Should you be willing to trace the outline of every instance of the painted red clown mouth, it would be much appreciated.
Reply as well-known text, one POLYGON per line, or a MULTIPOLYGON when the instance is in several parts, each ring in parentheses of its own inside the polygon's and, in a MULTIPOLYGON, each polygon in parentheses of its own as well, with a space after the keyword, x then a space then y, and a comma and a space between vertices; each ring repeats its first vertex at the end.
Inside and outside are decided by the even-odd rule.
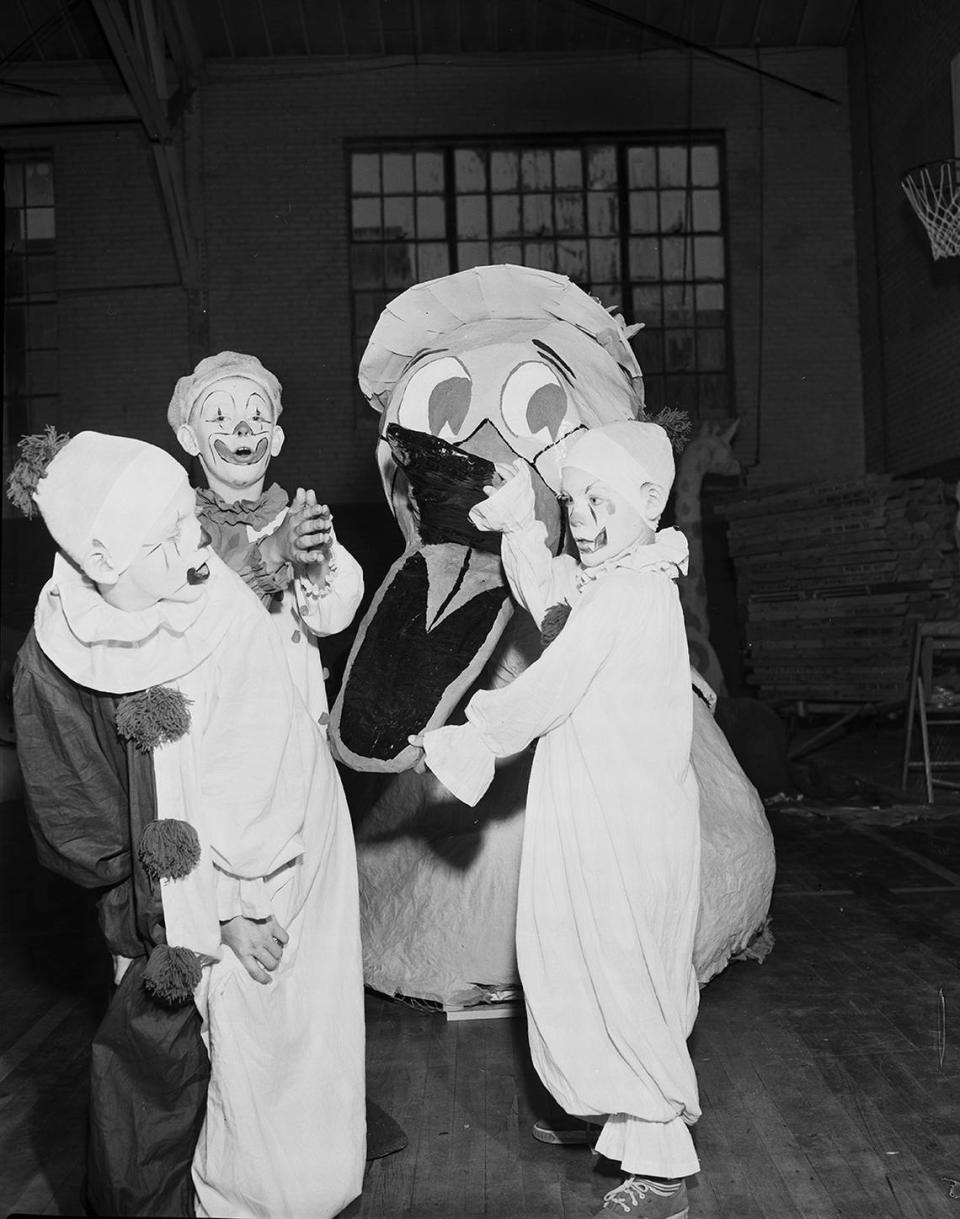
POLYGON ((191 567, 187 573, 187 583, 191 586, 196 586, 202 584, 209 578, 210 572, 208 564, 206 562, 197 568, 191 567))
POLYGON ((269 442, 268 436, 262 435, 255 446, 245 443, 238 444, 234 449, 229 448, 221 438, 214 439, 213 447, 219 457, 230 464, 239 464, 244 465, 258 463, 266 454, 269 442))

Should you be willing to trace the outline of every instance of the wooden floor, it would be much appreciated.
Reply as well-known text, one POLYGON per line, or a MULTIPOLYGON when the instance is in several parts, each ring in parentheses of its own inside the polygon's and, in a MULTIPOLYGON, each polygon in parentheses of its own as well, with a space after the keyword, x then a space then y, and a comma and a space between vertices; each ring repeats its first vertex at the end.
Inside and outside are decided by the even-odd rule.
MULTIPOLYGON (((691 1219, 960 1217, 960 815, 933 811, 905 824, 799 812, 772 812, 779 866, 773 913, 776 947, 764 964, 734 963, 702 991, 700 1015, 692 1041, 704 1116, 694 1131, 703 1169, 690 1183, 691 1219)), ((544 1147, 529 1136, 533 1120, 550 1109, 530 1072, 522 1020, 453 1021, 372 995, 368 997, 368 1093, 399 1121, 409 1135, 408 1149, 369 1165, 363 1196, 344 1213, 350 1219, 487 1216, 491 1219, 575 1219, 589 1214, 616 1180, 610 1165, 593 1163, 588 1150, 544 1147)), ((22 832, 22 809, 13 803, 0 806, 0 968, 0 1213, 81 1214, 81 1161, 87 1046, 107 989, 94 923, 70 890, 36 872, 22 832)))

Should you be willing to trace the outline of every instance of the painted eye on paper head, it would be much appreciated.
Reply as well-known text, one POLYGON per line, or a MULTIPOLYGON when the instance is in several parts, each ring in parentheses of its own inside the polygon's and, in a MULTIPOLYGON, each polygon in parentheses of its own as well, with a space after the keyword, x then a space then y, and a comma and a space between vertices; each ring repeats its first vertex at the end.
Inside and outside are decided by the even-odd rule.
POLYGON ((468 371, 459 360, 451 356, 445 356, 421 367, 413 374, 403 390, 397 414, 398 422, 407 428, 429 433, 447 441, 455 439, 460 432, 470 407, 473 385, 468 371))
POLYGON ((567 394, 556 373, 547 365, 538 361, 529 361, 521 364, 510 373, 501 392, 501 413, 506 425, 514 435, 521 438, 536 437, 546 445, 556 441, 562 430, 568 411, 567 394))

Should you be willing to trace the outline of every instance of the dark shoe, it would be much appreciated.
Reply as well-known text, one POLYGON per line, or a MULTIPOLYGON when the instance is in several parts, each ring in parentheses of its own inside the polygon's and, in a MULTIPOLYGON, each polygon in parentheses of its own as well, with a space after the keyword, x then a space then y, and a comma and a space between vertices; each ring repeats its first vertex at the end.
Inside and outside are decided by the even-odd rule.
POLYGON ((555 1145, 591 1145, 598 1137, 601 1127, 593 1124, 570 1117, 566 1117, 562 1121, 552 1122, 542 1119, 537 1121, 532 1129, 533 1138, 543 1143, 555 1145))
POLYGON ((620 1186, 605 1195, 602 1207, 593 1214, 600 1219, 612 1219, 628 1215, 634 1219, 688 1219, 688 1202, 685 1181, 667 1183, 636 1176, 628 1176, 620 1186))

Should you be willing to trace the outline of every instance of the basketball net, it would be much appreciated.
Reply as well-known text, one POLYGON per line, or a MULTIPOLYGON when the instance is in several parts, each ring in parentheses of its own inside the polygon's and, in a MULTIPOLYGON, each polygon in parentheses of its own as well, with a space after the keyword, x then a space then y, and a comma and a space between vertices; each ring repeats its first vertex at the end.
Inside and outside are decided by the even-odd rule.
POLYGON ((905 172, 901 178, 901 184, 913 208, 926 229, 934 259, 960 255, 960 156, 918 166, 905 172))

